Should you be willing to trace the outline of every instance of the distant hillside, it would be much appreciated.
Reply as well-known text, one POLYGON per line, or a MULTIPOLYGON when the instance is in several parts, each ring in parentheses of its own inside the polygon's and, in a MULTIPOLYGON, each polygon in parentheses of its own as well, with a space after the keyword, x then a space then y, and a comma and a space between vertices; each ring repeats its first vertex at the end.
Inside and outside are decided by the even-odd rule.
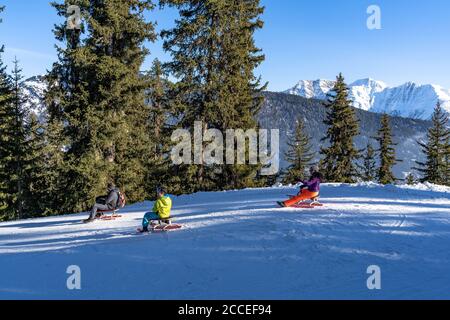
MULTIPOLYGON (((273 128, 281 130, 281 147, 283 154, 282 167, 286 167, 287 163, 284 160, 284 154, 289 135, 294 131, 297 117, 303 115, 306 123, 306 127, 309 133, 313 137, 312 143, 318 152, 322 144, 321 139, 325 135, 326 128, 323 122, 326 112, 321 100, 312 99, 308 99, 298 95, 293 95, 285 93, 279 93, 267 92, 264 93, 266 100, 264 106, 258 115, 258 119, 264 128, 273 128)), ((398 157, 406 161, 396 166, 395 170, 398 177, 403 177, 405 172, 410 172, 410 168, 415 165, 414 159, 422 159, 422 155, 416 143, 417 139, 424 138, 427 130, 431 122, 397 117, 392 117, 392 123, 396 141, 399 142, 398 149, 398 157)), ((45 119, 47 111, 43 100, 43 96, 46 88, 46 84, 42 75, 25 80, 22 86, 25 94, 29 99, 30 103, 27 107, 31 108, 41 119, 45 119)), ((368 139, 376 134, 380 122, 381 114, 369 112, 360 109, 356 109, 357 114, 361 122, 361 135, 356 141, 358 147, 364 148, 367 143, 368 139)))
MULTIPOLYGON (((286 150, 286 142, 292 137, 296 124, 296 120, 300 115, 305 121, 307 133, 312 137, 312 144, 317 152, 320 150, 320 146, 324 143, 320 141, 324 136, 327 129, 323 122, 326 115, 326 109, 323 105, 321 100, 309 99, 300 96, 283 93, 265 92, 265 103, 257 118, 260 122, 262 127, 268 129, 280 129, 282 156, 282 168, 288 165, 284 159, 284 154, 286 150)), ((397 164, 394 170, 398 178, 403 178, 415 165, 415 160, 423 160, 423 156, 416 142, 419 139, 424 139, 427 131, 432 123, 428 121, 397 117, 391 117, 391 123, 394 135, 394 141, 398 143, 397 150, 398 158, 404 160, 404 162, 397 164)), ((360 121, 361 134, 356 140, 356 144, 358 148, 364 148, 371 137, 375 136, 379 128, 381 114, 370 112, 355 108, 357 116, 360 121)), ((376 141, 372 141, 376 147, 376 141)))

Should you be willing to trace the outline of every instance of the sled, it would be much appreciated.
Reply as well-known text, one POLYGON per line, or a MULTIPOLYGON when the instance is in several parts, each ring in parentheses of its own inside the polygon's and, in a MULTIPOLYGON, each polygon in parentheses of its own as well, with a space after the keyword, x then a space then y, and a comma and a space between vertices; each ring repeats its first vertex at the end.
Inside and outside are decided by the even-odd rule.
POLYGON ((88 219, 82 220, 83 223, 90 223, 96 221, 113 221, 117 219, 122 217, 123 216, 116 213, 114 213, 110 215, 103 215, 99 217, 98 217, 91 221, 88 219))
POLYGON ((97 219, 103 221, 108 221, 115 220, 122 217, 123 216, 116 213, 114 213, 110 215, 104 215, 97 219))
POLYGON ((157 225, 151 228, 151 231, 154 232, 165 232, 177 230, 182 229, 182 225, 176 224, 172 224, 168 225, 157 225))
MULTIPOLYGON (((149 233, 167 232, 172 231, 178 230, 183 228, 183 226, 179 224, 172 224, 173 218, 168 218, 170 219, 154 219, 150 220, 153 221, 149 227, 149 233)), ((137 228, 138 233, 144 233, 141 228, 137 228)))
POLYGON ((150 226, 148 232, 145 232, 141 229, 143 228, 138 228, 137 231, 138 234, 161 233, 159 232, 168 232, 182 229, 184 227, 181 225, 176 224, 172 224, 170 225, 160 225, 150 226))
POLYGON ((126 204, 126 200, 125 195, 124 193, 119 193, 120 201, 121 199, 121 204, 118 208, 110 210, 101 210, 97 211, 101 216, 95 220, 109 221, 117 219, 122 217, 122 215, 118 214, 119 210, 124 208, 126 204))
MULTIPOLYGON (((305 208, 316 207, 320 207, 324 206, 323 204, 319 202, 320 196, 319 194, 317 197, 310 199, 313 202, 307 202, 308 200, 301 202, 294 206, 293 207, 305 208)), ((289 195, 287 196, 291 199, 296 197, 299 195, 289 195)))
POLYGON ((292 206, 292 208, 308 209, 312 209, 318 207, 323 207, 324 205, 320 203, 302 203, 292 206))
POLYGON ((158 219, 152 220, 151 229, 154 232, 161 232, 177 230, 182 228, 182 226, 178 224, 173 224, 173 218, 170 218, 166 219, 158 219))
MULTIPOLYGON (((311 199, 309 199, 313 202, 307 202, 308 200, 306 200, 290 207, 291 208, 310 209, 312 209, 316 207, 321 207, 325 206, 323 204, 319 202, 320 196, 320 195, 315 198, 311 199)), ((292 195, 287 195, 289 198, 290 199, 297 197, 299 195, 294 195, 290 194, 292 195)), ((277 202, 278 205, 282 207, 281 202, 277 202)))

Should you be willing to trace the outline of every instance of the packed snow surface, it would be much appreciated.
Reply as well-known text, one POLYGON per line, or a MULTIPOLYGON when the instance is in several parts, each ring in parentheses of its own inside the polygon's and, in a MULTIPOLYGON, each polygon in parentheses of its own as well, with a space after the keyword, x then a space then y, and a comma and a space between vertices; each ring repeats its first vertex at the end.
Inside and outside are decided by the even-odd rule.
POLYGON ((311 209, 277 208, 274 202, 296 192, 295 188, 274 188, 212 193, 202 193, 174 198, 174 215, 177 223, 184 224, 184 229, 170 233, 138 235, 134 232, 146 210, 151 208, 151 202, 128 206, 121 212, 123 218, 110 222, 100 221, 86 225, 80 222, 87 215, 71 215, 4 223, 0 223, 0 299, 317 299, 413 299, 450 298, 450 188, 431 185, 408 187, 382 186, 370 183, 354 185, 329 184, 322 187, 322 201, 326 207, 311 209), (381 268, 381 290, 368 290, 367 285, 367 268, 374 265, 381 268), (81 290, 68 290, 66 283, 70 275, 66 273, 68 266, 79 266, 81 273, 81 290))

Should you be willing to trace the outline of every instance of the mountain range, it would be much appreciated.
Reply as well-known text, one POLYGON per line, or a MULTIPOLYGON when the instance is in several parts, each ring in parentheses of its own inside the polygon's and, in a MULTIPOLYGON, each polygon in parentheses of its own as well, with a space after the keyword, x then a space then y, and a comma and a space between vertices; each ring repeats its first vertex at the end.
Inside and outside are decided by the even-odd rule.
MULTIPOLYGON (((355 81, 348 86, 349 90, 349 97, 352 101, 355 108, 378 113, 387 113, 393 116, 397 116, 427 120, 431 118, 435 107, 439 100, 445 110, 450 113, 450 91, 440 86, 430 84, 422 85, 411 82, 395 87, 390 87, 383 82, 368 78, 355 81)), ((314 99, 325 100, 328 94, 334 87, 335 81, 318 79, 313 81, 307 80, 301 80, 293 88, 283 91, 286 93, 314 99)))
MULTIPOLYGON (((305 121, 306 132, 311 138, 311 144, 317 153, 316 160, 320 159, 319 148, 325 144, 322 140, 327 129, 323 122, 326 116, 326 109, 323 104, 326 94, 334 85, 333 81, 320 80, 309 82, 302 82, 288 93, 264 92, 265 102, 256 118, 264 129, 280 129, 281 167, 285 169, 288 165, 283 154, 287 151, 287 142, 293 139, 298 117, 305 121)), ((416 160, 423 161, 423 154, 418 150, 417 140, 424 140, 431 123, 419 118, 426 118, 431 112, 432 108, 425 113, 421 113, 421 117, 409 118, 396 116, 391 112, 391 123, 395 142, 399 143, 396 148, 398 158, 404 160, 395 166, 394 171, 399 178, 404 178, 416 164, 416 160)), ((359 104, 355 105, 357 116, 360 122, 361 134, 356 138, 355 143, 358 148, 363 149, 370 140, 377 147, 376 143, 373 139, 379 129, 381 114, 376 112, 367 111, 372 109, 370 102, 373 97, 379 97, 375 94, 385 91, 387 87, 382 83, 368 79, 353 83, 351 87, 352 97, 359 104)), ((23 93, 28 97, 28 106, 41 120, 45 119, 46 109, 43 97, 47 86, 42 76, 37 76, 26 80, 22 83, 23 93)), ((432 94, 428 103, 423 102, 423 106, 435 104, 432 94)))
MULTIPOLYGON (((320 160, 320 148, 326 146, 326 142, 322 141, 326 133, 327 128, 324 122, 327 112, 322 100, 304 98, 300 96, 274 92, 264 92, 265 102, 258 116, 258 121, 263 129, 280 129, 281 168, 285 168, 289 165, 286 161, 284 156, 287 150, 287 142, 293 139, 298 118, 301 118, 305 123, 305 131, 310 137, 310 142, 316 155, 315 160, 320 160)), ((412 168, 417 167, 416 161, 424 161, 424 156, 416 141, 426 141, 426 134, 431 125, 431 121, 394 116, 390 116, 390 122, 396 148, 397 159, 401 160, 393 169, 397 178, 403 179, 411 172, 416 173, 412 168)), ((378 149, 378 143, 374 139, 380 127, 382 114, 359 109, 355 109, 360 128, 360 133, 355 139, 355 146, 362 151, 370 141, 374 147, 378 149)))

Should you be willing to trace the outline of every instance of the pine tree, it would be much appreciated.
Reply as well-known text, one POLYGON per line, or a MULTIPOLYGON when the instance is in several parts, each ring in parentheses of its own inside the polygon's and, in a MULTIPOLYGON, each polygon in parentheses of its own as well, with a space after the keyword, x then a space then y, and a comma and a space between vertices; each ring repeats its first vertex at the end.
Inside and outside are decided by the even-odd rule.
MULTIPOLYGON (((194 121, 203 122, 203 134, 208 129, 217 129, 224 133, 229 129, 240 129, 245 130, 258 128, 254 116, 261 106, 263 101, 260 92, 266 87, 260 85, 260 80, 254 76, 254 69, 265 59, 254 43, 254 33, 264 25, 259 17, 264 12, 259 0, 214 0, 201 1, 193 0, 163 0, 162 3, 178 9, 181 17, 177 22, 175 28, 163 32, 165 50, 172 55, 173 61, 167 64, 168 69, 179 82, 174 91, 173 100, 178 101, 183 115, 178 127, 193 131, 194 121)), ((255 180, 259 166, 251 165, 210 165, 199 164, 177 168, 184 173, 189 187, 187 191, 239 188, 251 185, 255 180)))
POLYGON ((283 184, 294 184, 300 181, 305 180, 305 175, 309 166, 313 164, 314 157, 315 155, 310 144, 310 138, 305 132, 304 124, 303 120, 300 118, 298 118, 295 136, 292 142, 288 142, 288 150, 286 153, 285 158, 291 165, 287 170, 283 177, 283 184))
POLYGON ((448 114, 443 110, 439 102, 438 103, 432 117, 433 126, 429 130, 427 136, 427 144, 419 141, 418 142, 426 156, 426 163, 418 162, 419 167, 417 170, 423 174, 422 182, 428 182, 437 184, 450 185, 449 174, 449 141, 450 139, 449 118, 448 114))
POLYGON ((9 91, 8 99, 0 105, 0 113, 2 120, 0 132, 1 140, 1 154, 0 158, 1 164, 1 186, 3 190, 0 193, 3 198, 3 209, 0 213, 0 219, 5 220, 19 219, 24 217, 25 198, 24 171, 26 151, 26 142, 25 119, 24 101, 20 85, 22 78, 17 59, 13 63, 12 77, 7 76, 3 68, 2 77, 4 90, 9 91))
POLYGON ((393 166, 400 161, 396 159, 395 145, 393 141, 389 117, 387 114, 383 114, 381 121, 381 127, 378 132, 378 136, 375 138, 379 143, 380 147, 379 151, 380 161, 380 167, 378 171, 377 178, 381 184, 390 184, 395 183, 397 179, 396 179, 392 170, 393 166))
POLYGON ((78 5, 85 18, 80 30, 67 28, 65 23, 55 28, 56 40, 66 43, 66 47, 58 47, 59 61, 55 63, 49 77, 49 90, 47 96, 51 118, 65 126, 63 132, 67 145, 67 149, 64 155, 64 167, 62 180, 67 184, 61 211, 79 211, 87 209, 98 195, 104 193, 108 182, 113 181, 125 192, 130 202, 143 200, 147 194, 145 190, 146 164, 149 155, 148 122, 148 108, 145 103, 146 78, 140 75, 140 69, 148 52, 143 46, 145 41, 155 41, 154 24, 145 21, 144 14, 155 6, 148 0, 86 1, 82 0, 66 1, 62 4, 53 4, 60 16, 65 16, 67 5, 78 5))
POLYGON ((25 191, 25 206, 28 217, 35 217, 46 216, 59 213, 65 191, 65 185, 61 179, 63 176, 60 171, 63 166, 63 143, 61 143, 62 131, 54 126, 59 122, 52 122, 48 120, 40 122, 34 113, 29 114, 26 125, 27 137, 27 153, 25 159, 24 181, 26 186, 25 191))
POLYGON ((172 129, 170 122, 171 118, 174 116, 173 107, 169 98, 173 85, 168 79, 167 73, 164 69, 162 63, 157 59, 155 59, 151 69, 146 75, 148 82, 148 89, 146 93, 146 102, 149 107, 149 113, 148 128, 150 144, 150 154, 147 165, 147 170, 146 187, 150 195, 154 195, 156 187, 161 186, 165 188, 171 193, 178 193, 178 183, 169 175, 170 159, 169 155, 171 144, 170 137, 172 129))
POLYGON ((26 186, 24 192, 24 207, 28 217, 36 217, 44 215, 45 209, 45 201, 43 201, 46 195, 42 194, 43 188, 42 189, 43 175, 45 172, 45 160, 43 152, 45 149, 45 142, 43 138, 43 126, 39 122, 36 115, 34 113, 30 113, 27 118, 26 125, 27 139, 26 143, 27 147, 27 152, 24 158, 24 185, 26 186))
POLYGON ((32 125, 30 130, 33 142, 31 145, 36 162, 36 169, 31 173, 33 174, 30 178, 31 184, 34 188, 34 193, 40 200, 39 212, 45 215, 49 215, 61 213, 66 201, 66 190, 68 183, 65 179, 67 178, 65 163, 65 151, 67 144, 67 140, 64 134, 64 127, 62 123, 50 118, 45 121, 42 130, 40 126, 32 125))
POLYGON ((24 218, 25 197, 24 196, 26 186, 24 179, 25 161, 27 154, 27 134, 25 126, 26 124, 25 120, 27 116, 27 110, 25 110, 25 99, 23 96, 21 88, 21 83, 23 79, 22 72, 19 66, 19 62, 16 58, 13 62, 12 78, 13 88, 12 104, 14 116, 14 126, 15 128, 13 138, 14 144, 13 148, 14 152, 13 160, 14 162, 11 167, 12 171, 11 182, 14 186, 11 190, 15 190, 16 194, 15 196, 16 200, 14 205, 18 219, 24 218))
POLYGON ((328 100, 325 106, 328 108, 327 119, 323 122, 328 126, 327 134, 323 141, 328 141, 331 145, 327 148, 322 148, 321 152, 324 156, 321 162, 321 168, 323 169, 325 177, 328 181, 349 183, 353 183, 357 174, 356 166, 354 162, 359 156, 359 151, 355 148, 354 139, 359 133, 359 125, 354 110, 348 97, 348 88, 343 77, 340 73, 334 87, 328 95, 328 100))
POLYGON ((361 178, 366 182, 370 182, 375 180, 377 175, 376 160, 375 158, 376 154, 375 150, 370 142, 369 142, 366 147, 365 152, 363 156, 363 164, 360 168, 362 172, 361 173, 361 178))
POLYGON ((416 180, 415 176, 411 173, 406 177, 406 181, 407 185, 412 185, 416 184, 416 180))
MULTIPOLYGON (((13 122, 13 114, 11 111, 12 89, 12 85, 10 77, 6 71, 6 67, 3 63, 2 54, 4 50, 4 46, 0 44, 0 221, 10 218, 10 204, 9 189, 7 181, 9 180, 8 164, 11 160, 10 138, 13 134, 12 130, 14 129, 11 125, 13 122)), ((0 6, 0 13, 4 10, 4 6, 0 6)))
POLYGON ((444 155, 445 153, 444 160, 445 158, 444 164, 445 162, 445 169, 444 178, 445 176, 444 183, 446 185, 450 185, 450 134, 449 134, 446 140, 445 145, 445 150, 444 155))

